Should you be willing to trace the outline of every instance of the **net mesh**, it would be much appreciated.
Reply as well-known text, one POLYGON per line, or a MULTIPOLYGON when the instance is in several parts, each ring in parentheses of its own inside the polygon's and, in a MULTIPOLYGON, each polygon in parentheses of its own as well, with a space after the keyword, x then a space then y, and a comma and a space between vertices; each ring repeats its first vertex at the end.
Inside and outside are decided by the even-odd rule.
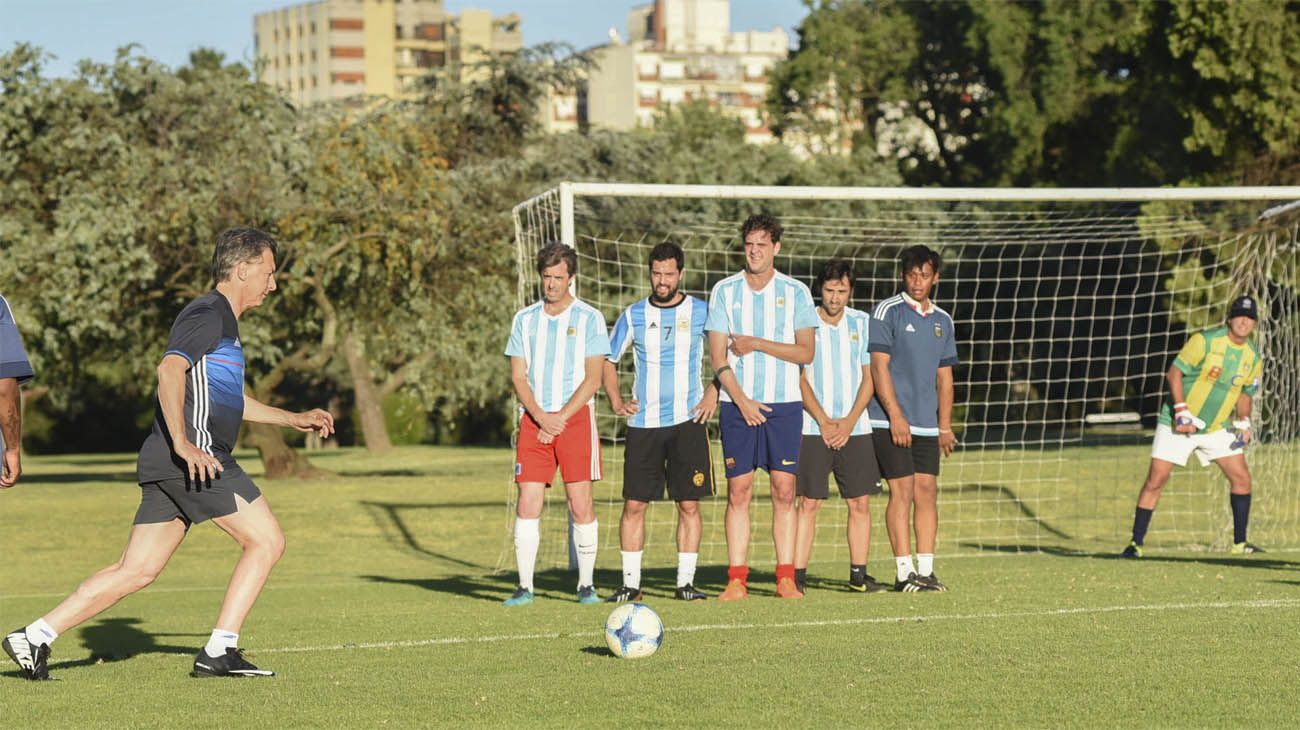
MULTIPOLYGON (((776 212, 786 228, 776 267, 811 286, 818 269, 830 256, 852 260, 857 275, 852 306, 866 310, 898 290, 897 256, 903 247, 922 242, 942 252, 944 269, 931 297, 955 319, 961 364, 955 369, 954 423, 961 445, 940 471, 940 554, 1050 550, 1113 551, 1127 542, 1136 496, 1148 467, 1151 434, 1165 388, 1164 372, 1190 333, 1223 322, 1227 302, 1240 293, 1255 296, 1263 313, 1254 337, 1266 360, 1262 388, 1253 406, 1257 443, 1247 452, 1254 480, 1251 540, 1275 548, 1300 548, 1300 499, 1295 494, 1300 458, 1294 443, 1300 429, 1300 316, 1297 306, 1298 217, 1293 213, 1260 218, 1268 202, 970 203, 582 198, 574 206, 574 245, 580 259, 576 294, 602 312, 610 325, 629 304, 649 294, 647 252, 660 241, 675 241, 687 252, 683 291, 705 299, 713 283, 741 268, 738 226, 751 211, 776 212)), ((1226 483, 1218 468, 1198 468, 1194 459, 1167 484, 1146 544, 1191 549, 1226 549, 1232 537, 1226 483)), ((606 479, 594 487, 604 564, 617 565, 624 425, 601 394, 597 400, 606 479)), ((560 194, 552 190, 516 208, 519 307, 537 301, 533 256, 543 243, 561 238, 560 194)), ((813 561, 847 561, 846 510, 834 491, 820 512, 813 561)), ((675 510, 670 503, 654 503, 646 515, 646 565, 675 565, 675 510)), ((702 564, 725 562, 725 482, 720 464, 715 464, 719 495, 701 503, 704 524, 702 564)), ((549 489, 538 567, 567 565, 563 492, 549 489)), ((772 565, 766 478, 759 472, 752 509, 754 566, 772 565)), ((885 495, 873 499, 872 560, 890 558, 883 518, 885 495)), ((509 527, 498 567, 514 565, 509 527)), ((619 364, 625 389, 631 385, 631 356, 619 364)), ((512 521, 514 490, 507 499, 512 521)))

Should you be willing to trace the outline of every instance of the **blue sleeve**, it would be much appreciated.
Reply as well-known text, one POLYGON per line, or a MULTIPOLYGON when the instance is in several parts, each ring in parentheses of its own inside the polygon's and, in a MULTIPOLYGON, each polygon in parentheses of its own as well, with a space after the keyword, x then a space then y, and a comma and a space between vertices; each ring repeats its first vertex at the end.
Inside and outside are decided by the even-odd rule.
POLYGON ((610 338, 610 353, 607 360, 617 363, 625 353, 631 341, 630 308, 623 312, 617 320, 610 338))
POLYGON ((6 301, 0 295, 0 378, 14 378, 20 383, 29 380, 35 375, 25 351, 18 328, 6 301))
POLYGON ((886 311, 879 316, 872 316, 870 325, 869 338, 869 352, 891 353, 894 339, 892 330, 894 323, 891 309, 886 311))
POLYGON ((585 357, 608 356, 611 352, 608 332, 604 318, 597 310, 592 310, 592 316, 588 317, 585 350, 585 357))
POLYGON ((192 367, 199 360, 216 349, 220 342, 222 334, 222 317, 214 307, 204 304, 188 307, 179 314, 172 327, 165 355, 176 354, 186 359, 192 367))
POLYGON ((952 367, 960 363, 955 344, 955 326, 949 316, 949 324, 946 331, 943 346, 942 355, 939 363, 939 367, 952 367))
POLYGON ((505 353, 507 357, 525 356, 523 328, 523 318, 522 313, 516 313, 512 326, 505 353))
POLYGON ((716 286, 710 299, 708 306, 708 314, 705 327, 706 332, 715 331, 719 332, 730 333, 731 329, 726 304, 726 298, 716 286))
POLYGON ((860 332, 859 334, 861 346, 860 351, 860 360, 863 365, 868 365, 871 361, 870 346, 870 335, 871 329, 870 320, 870 316, 866 316, 861 319, 860 332))
POLYGON ((794 327, 795 331, 817 327, 818 318, 809 290, 802 286, 797 287, 796 304, 794 319, 794 327))

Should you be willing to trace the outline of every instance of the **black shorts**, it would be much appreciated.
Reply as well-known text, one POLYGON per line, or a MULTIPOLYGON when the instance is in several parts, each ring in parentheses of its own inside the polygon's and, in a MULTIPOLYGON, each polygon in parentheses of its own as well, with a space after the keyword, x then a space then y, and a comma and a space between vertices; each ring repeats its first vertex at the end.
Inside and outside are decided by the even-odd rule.
POLYGON ((237 511, 236 494, 250 504, 261 496, 261 492, 248 475, 241 470, 227 468, 213 481, 199 485, 184 478, 141 483, 142 498, 134 520, 134 524, 148 524, 169 522, 177 518, 182 519, 187 526, 213 518, 227 516, 237 511))
POLYGON ((902 448, 894 445, 888 427, 873 430, 872 437, 876 456, 881 472, 886 479, 904 478, 918 473, 938 476, 940 461, 937 436, 924 436, 912 435, 910 448, 902 448))
POLYGON ((880 475, 870 435, 862 434, 850 437, 847 443, 839 450, 833 450, 827 446, 820 435, 804 435, 802 439, 799 470, 797 478, 797 495, 815 499, 826 499, 829 494, 829 476, 833 472, 841 496, 847 499, 881 493, 880 475))
POLYGON ((677 425, 658 428, 627 428, 624 458, 623 499, 652 502, 663 498, 666 484, 668 495, 675 501, 696 500, 713 495, 712 459, 710 454, 707 428, 704 424, 688 421, 677 425))

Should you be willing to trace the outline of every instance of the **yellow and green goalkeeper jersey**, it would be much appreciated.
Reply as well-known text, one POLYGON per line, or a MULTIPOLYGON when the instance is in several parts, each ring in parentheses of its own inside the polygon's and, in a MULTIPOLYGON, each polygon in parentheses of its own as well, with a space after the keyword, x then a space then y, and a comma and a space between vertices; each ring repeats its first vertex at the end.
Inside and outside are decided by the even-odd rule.
MULTIPOLYGON (((1236 403, 1241 393, 1254 397, 1258 388, 1262 370, 1262 359, 1252 340, 1236 346, 1230 339, 1227 326, 1222 326, 1192 335, 1180 351, 1172 364, 1184 374, 1184 396, 1190 412, 1207 424, 1202 434, 1221 430, 1233 416, 1236 403)), ((1172 424, 1172 403, 1167 397, 1159 412, 1158 423, 1166 425, 1172 424)))

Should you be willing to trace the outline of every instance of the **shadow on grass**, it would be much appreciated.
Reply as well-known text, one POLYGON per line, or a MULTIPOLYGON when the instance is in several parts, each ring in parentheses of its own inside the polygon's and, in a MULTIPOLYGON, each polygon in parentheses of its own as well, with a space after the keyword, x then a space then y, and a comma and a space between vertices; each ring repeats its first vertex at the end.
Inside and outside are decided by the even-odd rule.
POLYGON ((34 485, 45 484, 72 484, 92 482, 128 482, 132 484, 136 483, 136 474, 132 472, 58 472, 54 473, 24 474, 23 482, 34 485))
POLYGON ((603 657, 611 658, 615 658, 615 656, 611 650, 606 646, 590 646, 580 649, 582 653, 603 657))
MULTIPOLYGON (((364 575, 358 577, 373 582, 408 586, 434 592, 499 603, 509 597, 517 587, 515 574, 505 572, 432 578, 406 578, 377 575, 364 575)), ((567 570, 554 569, 537 572, 534 577, 534 593, 538 599, 569 601, 576 601, 576 573, 567 570)), ((647 602, 673 599, 676 586, 676 568, 643 570, 642 582, 643 600, 647 602)), ((714 599, 726 582, 726 569, 723 565, 700 568, 696 575, 695 585, 714 599)), ((757 596, 774 596, 775 579, 771 573, 750 572, 750 594, 757 596)), ((594 579, 599 593, 605 597, 621 584, 621 573, 613 570, 597 570, 594 579)))
POLYGON ((497 508, 501 506, 501 502, 484 502, 468 503, 464 502, 432 503, 392 503, 368 501, 361 501, 360 504, 372 515, 387 540, 394 545, 420 554, 467 568, 487 568, 481 564, 455 557, 426 547, 410 528, 403 515, 413 510, 436 510, 478 508, 497 508))
MULTIPOLYGON (((1149 552, 1134 562, 1145 563, 1157 562, 1172 563, 1192 563, 1228 567, 1277 570, 1293 570, 1300 569, 1300 561, 1254 556, 1209 555, 1203 556, 1173 555, 1153 555, 1149 552)), ((961 546, 992 552, 1032 554, 1036 553, 1060 557, 1122 560, 1118 551, 1108 552, 1088 551, 1050 545, 1006 544, 967 542, 960 542, 961 546)))
POLYGON ((411 469, 390 469, 368 470, 357 470, 343 469, 336 472, 340 477, 409 477, 432 476, 433 472, 411 469))
MULTIPOLYGON (((138 628, 143 619, 132 617, 102 619, 80 630, 81 645, 88 652, 87 656, 77 659, 49 663, 50 672, 59 670, 127 660, 142 654, 170 654, 194 656, 202 645, 205 634, 150 634, 138 628), (184 646, 158 643, 158 637, 196 637, 193 644, 184 646)), ((21 673, 16 671, 2 673, 7 677, 22 677, 21 673)))
POLYGON ((983 496, 994 496, 1007 501, 1014 505, 1023 516, 1033 522, 1041 530, 1062 539, 1071 540, 1072 536, 1043 519, 1011 489, 1005 485, 977 483, 973 484, 962 484, 951 487, 942 487, 941 491, 945 494, 977 494, 983 496))

